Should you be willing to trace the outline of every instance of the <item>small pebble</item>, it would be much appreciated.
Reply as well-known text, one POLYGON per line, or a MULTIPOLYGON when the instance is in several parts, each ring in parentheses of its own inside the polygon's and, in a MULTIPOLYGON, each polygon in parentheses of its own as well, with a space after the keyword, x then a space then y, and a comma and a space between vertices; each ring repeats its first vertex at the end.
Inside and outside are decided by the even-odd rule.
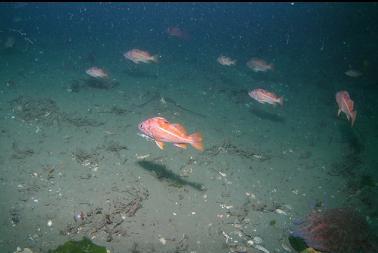
POLYGON ((256 236, 256 237, 253 238, 254 243, 257 244, 261 244, 263 242, 262 238, 256 236))
POLYGON ((166 243, 166 239, 164 238, 160 238, 159 240, 164 246, 166 243))
POLYGON ((278 214, 286 215, 288 214, 284 211, 280 209, 276 209, 275 212, 278 214))
POLYGON ((52 226, 52 222, 53 221, 49 220, 48 219, 47 226, 51 227, 52 226))

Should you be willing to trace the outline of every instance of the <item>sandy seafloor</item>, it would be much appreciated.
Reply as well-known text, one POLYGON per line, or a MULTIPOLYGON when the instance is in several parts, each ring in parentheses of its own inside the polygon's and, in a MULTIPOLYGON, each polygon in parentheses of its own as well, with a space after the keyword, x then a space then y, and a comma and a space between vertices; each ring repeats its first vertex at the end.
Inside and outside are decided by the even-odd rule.
POLYGON ((263 252, 255 248, 257 244, 272 252, 295 252, 289 245, 288 237, 293 221, 301 218, 315 207, 331 208, 352 205, 370 215, 372 224, 376 223, 377 200, 372 195, 378 191, 376 185, 368 188, 361 186, 360 179, 365 175, 375 177, 373 168, 378 164, 374 149, 377 145, 377 126, 374 90, 361 90, 368 77, 364 76, 355 79, 345 76, 343 68, 330 69, 318 59, 291 59, 282 55, 275 55, 275 70, 267 73, 255 73, 246 67, 242 59, 233 67, 220 66, 215 59, 221 52, 198 55, 188 59, 183 55, 163 56, 158 64, 136 65, 124 59, 121 50, 128 50, 127 44, 110 52, 108 48, 77 48, 68 50, 62 45, 29 46, 24 48, 15 49, 2 51, 0 71, 0 150, 0 210, 0 252, 14 252, 17 246, 30 248, 35 252, 46 252, 69 239, 92 238, 95 243, 105 246, 112 252, 229 252, 243 246, 247 247, 246 252, 263 252), (191 147, 183 150, 168 144, 164 150, 139 136, 137 126, 142 120, 159 115, 185 126, 189 133, 200 131, 204 138, 205 150, 202 154, 191 147), (84 71, 93 65, 105 68, 120 85, 108 89, 83 87, 76 92, 69 89, 74 80, 84 84, 89 78, 84 71), (347 88, 355 101, 358 115, 353 129, 343 114, 338 119, 335 91, 347 88), (248 90, 260 87, 272 90, 285 97, 284 107, 258 104, 247 95, 248 90), (128 217, 126 204, 134 200, 139 201, 141 207, 128 217), (74 215, 81 211, 92 216, 75 222, 74 215), (95 50, 95 62, 90 62, 85 56, 95 50), (249 239, 255 242, 253 246, 248 246, 249 239))

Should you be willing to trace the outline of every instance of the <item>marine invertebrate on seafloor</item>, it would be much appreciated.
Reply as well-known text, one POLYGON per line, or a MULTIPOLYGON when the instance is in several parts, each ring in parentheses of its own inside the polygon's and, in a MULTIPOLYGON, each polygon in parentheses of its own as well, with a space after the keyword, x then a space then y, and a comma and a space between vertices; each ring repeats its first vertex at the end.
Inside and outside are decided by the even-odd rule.
POLYGON ((293 236, 302 238, 308 246, 321 251, 336 253, 346 253, 369 252, 372 246, 372 239, 368 224, 364 218, 352 209, 344 208, 337 208, 321 211, 312 211, 301 223, 297 225, 293 233, 293 236))

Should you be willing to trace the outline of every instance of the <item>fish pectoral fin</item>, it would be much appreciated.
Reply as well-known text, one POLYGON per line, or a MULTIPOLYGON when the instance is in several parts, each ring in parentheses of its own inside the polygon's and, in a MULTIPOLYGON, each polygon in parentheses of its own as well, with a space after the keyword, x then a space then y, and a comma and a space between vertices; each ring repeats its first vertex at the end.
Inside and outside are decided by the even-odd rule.
POLYGON ((165 143, 160 141, 155 141, 155 142, 160 149, 163 150, 164 148, 165 143))
POLYGON ((337 115, 339 116, 341 112, 341 109, 338 109, 338 114, 337 115))
POLYGON ((175 143, 172 145, 174 145, 180 148, 186 149, 188 145, 189 144, 181 143, 175 143))

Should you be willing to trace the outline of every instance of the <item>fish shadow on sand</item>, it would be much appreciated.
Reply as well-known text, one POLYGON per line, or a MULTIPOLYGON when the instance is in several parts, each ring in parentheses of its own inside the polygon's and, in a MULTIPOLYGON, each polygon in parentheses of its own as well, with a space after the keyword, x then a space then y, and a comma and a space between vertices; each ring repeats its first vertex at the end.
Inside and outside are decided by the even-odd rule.
POLYGON ((150 71, 144 70, 143 70, 135 68, 128 68, 123 71, 123 73, 124 73, 131 77, 136 78, 141 78, 156 79, 158 78, 158 74, 149 72, 150 71))
POLYGON ((118 81, 114 80, 106 79, 88 78, 84 80, 83 79, 83 84, 88 87, 92 88, 101 89, 106 89, 104 90, 110 89, 119 85, 118 81))
POLYGON ((165 165, 161 164, 151 161, 144 160, 142 161, 138 161, 137 164, 144 169, 150 172, 152 172, 155 177, 161 181, 163 180, 167 181, 170 185, 175 186, 179 188, 186 185, 190 186, 199 191, 204 191, 205 189, 204 185, 186 180, 182 178, 178 175, 168 169, 165 165))
POLYGON ((359 155, 363 152, 365 148, 363 138, 362 140, 362 135, 359 133, 357 129, 351 127, 349 122, 342 122, 342 125, 340 122, 339 127, 342 137, 342 141, 348 144, 351 154, 359 155))
POLYGON ((175 106, 175 107, 180 109, 183 111, 190 113, 190 114, 204 118, 208 117, 207 116, 203 114, 193 111, 187 108, 182 106, 179 104, 174 100, 168 97, 163 97, 160 93, 156 92, 150 93, 151 92, 147 92, 143 97, 149 98, 148 99, 146 99, 146 101, 136 106, 141 108, 155 101, 159 101, 159 104, 161 104, 161 100, 164 99, 165 103, 168 104, 175 106))
POLYGON ((90 77, 88 78, 83 78, 79 80, 77 79, 71 81, 69 88, 70 88, 72 92, 78 92, 82 89, 87 88, 92 88, 99 89, 108 90, 117 86, 119 86, 119 82, 115 80, 105 79, 98 79, 90 77))
POLYGON ((251 107, 250 112, 259 118, 265 120, 269 120, 273 122, 283 123, 285 122, 285 118, 276 114, 265 111, 261 109, 251 107))

